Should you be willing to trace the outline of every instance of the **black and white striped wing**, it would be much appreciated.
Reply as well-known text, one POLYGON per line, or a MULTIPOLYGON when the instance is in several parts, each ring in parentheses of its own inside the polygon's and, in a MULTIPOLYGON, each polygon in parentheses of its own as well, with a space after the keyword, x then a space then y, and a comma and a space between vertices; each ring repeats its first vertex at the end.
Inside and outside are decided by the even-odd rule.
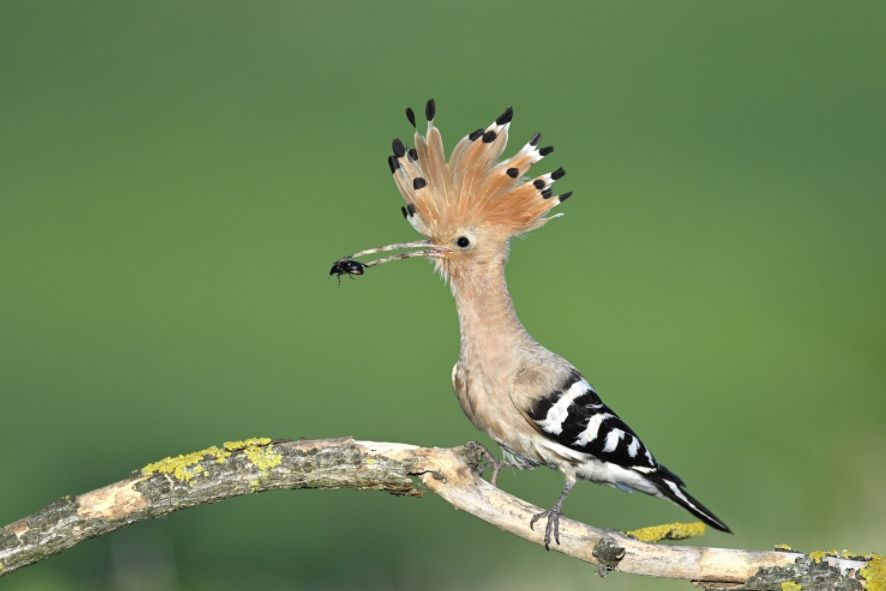
POLYGON ((539 399, 529 410, 529 414, 545 436, 573 450, 589 454, 600 460, 647 473, 660 467, 653 456, 636 434, 618 415, 602 402, 594 388, 578 373, 574 372, 559 390, 539 399))
POLYGON ((578 475, 629 490, 637 490, 669 499, 692 513, 713 527, 728 532, 727 526, 684 489, 684 481, 657 461, 632 429, 611 409, 603 403, 594 388, 577 372, 573 372, 560 389, 537 400, 527 412, 544 436, 565 447, 589 455, 584 467, 579 465, 578 475))

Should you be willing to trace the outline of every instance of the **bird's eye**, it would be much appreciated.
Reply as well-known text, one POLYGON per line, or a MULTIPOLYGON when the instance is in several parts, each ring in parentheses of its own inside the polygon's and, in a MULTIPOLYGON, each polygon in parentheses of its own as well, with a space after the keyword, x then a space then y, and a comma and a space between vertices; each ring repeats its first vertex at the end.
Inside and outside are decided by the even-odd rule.
POLYGON ((466 248, 471 245, 469 244, 471 243, 467 236, 460 236, 456 241, 456 245, 461 248, 466 248))

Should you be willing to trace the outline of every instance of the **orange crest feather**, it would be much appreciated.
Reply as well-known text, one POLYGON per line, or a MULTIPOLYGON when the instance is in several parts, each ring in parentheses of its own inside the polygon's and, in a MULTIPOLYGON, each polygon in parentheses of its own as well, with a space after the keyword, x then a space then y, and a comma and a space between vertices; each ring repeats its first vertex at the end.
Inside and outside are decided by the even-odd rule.
MULTIPOLYGON (((510 235, 516 235, 539 227, 554 217, 544 215, 570 196, 571 192, 560 195, 553 195, 552 184, 566 174, 563 168, 532 178, 525 177, 532 165, 554 150, 551 146, 538 148, 540 133, 536 135, 511 158, 498 161, 506 146, 513 109, 509 108, 486 128, 474 131, 460 140, 447 163, 441 135, 434 124, 435 104, 431 99, 426 108, 428 123, 426 135, 415 132, 415 149, 408 149, 399 138, 393 141, 394 155, 389 157, 389 165, 395 181, 407 205, 403 209, 404 215, 417 231, 429 237, 439 237, 458 228, 474 225, 496 225, 510 235)), ((415 125, 414 112, 407 108, 407 118, 415 125)))

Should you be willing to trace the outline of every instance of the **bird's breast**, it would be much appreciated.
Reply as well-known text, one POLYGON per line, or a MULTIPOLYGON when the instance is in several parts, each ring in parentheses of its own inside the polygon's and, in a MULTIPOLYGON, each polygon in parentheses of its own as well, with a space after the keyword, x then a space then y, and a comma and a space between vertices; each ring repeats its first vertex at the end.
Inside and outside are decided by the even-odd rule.
POLYGON ((452 382, 462 410, 475 427, 486 433, 500 445, 518 455, 535 463, 547 463, 546 459, 539 454, 534 442, 538 437, 537 431, 526 418, 525 409, 516 408, 510 394, 512 385, 511 380, 490 379, 488 373, 460 362, 453 367, 452 382))
POLYGON ((466 364, 457 362, 453 368, 452 377, 453 387, 456 393, 461 408, 470 421, 478 428, 492 435, 488 413, 483 410, 484 401, 487 396, 487 389, 481 381, 477 379, 476 372, 470 370, 466 364))

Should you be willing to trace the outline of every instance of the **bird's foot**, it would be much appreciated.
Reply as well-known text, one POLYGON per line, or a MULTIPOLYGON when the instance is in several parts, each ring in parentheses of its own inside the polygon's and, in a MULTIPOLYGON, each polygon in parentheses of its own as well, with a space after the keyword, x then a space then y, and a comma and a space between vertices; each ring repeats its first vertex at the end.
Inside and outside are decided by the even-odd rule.
POLYGON ((535 523, 541 519, 547 517, 546 522, 544 542, 545 549, 549 551, 552 536, 558 546, 560 545, 559 532, 559 523, 561 512, 559 507, 556 506, 548 510, 543 511, 534 515, 530 522, 530 529, 534 530, 535 523))
POLYGON ((530 529, 534 529, 534 524, 543 517, 547 517, 544 540, 545 550, 550 551, 550 543, 553 533, 553 538, 559 546, 560 545, 559 532, 559 525, 563 503, 576 482, 575 476, 567 475, 566 481, 563 489, 557 501, 549 510, 543 511, 533 516, 530 522, 530 529))
POLYGON ((503 463, 499 460, 483 445, 475 441, 471 441, 466 444, 465 448, 470 452, 468 462, 475 474, 482 476, 485 471, 491 467, 493 471, 489 480, 492 485, 496 486, 497 478, 501 470, 503 463))
POLYGON ((491 467, 492 468, 492 472, 490 476, 489 481, 493 486, 497 486, 497 479, 502 467, 502 462, 495 457, 489 450, 484 447, 484 462, 480 467, 480 471, 482 472, 491 467))

